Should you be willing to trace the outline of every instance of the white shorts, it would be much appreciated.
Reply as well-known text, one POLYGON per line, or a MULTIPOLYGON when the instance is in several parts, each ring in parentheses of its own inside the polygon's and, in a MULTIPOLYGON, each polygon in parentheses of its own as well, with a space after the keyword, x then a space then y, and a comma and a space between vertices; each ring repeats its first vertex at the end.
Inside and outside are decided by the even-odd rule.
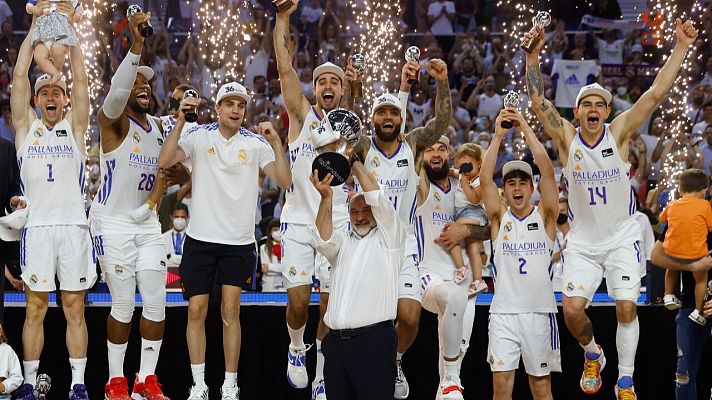
POLYGON ((21 237, 21 251, 20 258, 22 270, 22 278, 32 291, 43 292, 50 292, 56 290, 55 275, 60 283, 60 289, 66 291, 79 291, 88 289, 94 285, 97 277, 96 272, 95 259, 92 252, 91 239, 88 228, 84 226, 70 225, 59 225, 57 226, 43 226, 31 227, 23 229, 21 237))
POLYGON ((411 299, 422 303, 422 294, 420 281, 420 277, 416 261, 414 255, 408 255, 404 257, 403 264, 399 273, 399 288, 398 299, 411 299))
POLYGON ((605 277, 609 296, 615 300, 627 300, 636 302, 640 294, 641 271, 640 266, 641 253, 639 243, 635 241, 620 246, 614 249, 603 251, 597 251, 591 248, 587 249, 572 245, 562 251, 563 268, 562 277, 562 292, 569 297, 583 297, 591 301, 595 292, 600 285, 603 277, 605 277))
MULTIPOLYGON (((313 229, 306 225, 281 223, 281 245, 282 257, 281 262, 283 269, 284 286, 288 289, 295 287, 312 284, 312 276, 315 276, 320 282, 320 291, 327 293, 330 291, 330 271, 331 267, 327 259, 314 249, 313 236, 313 229)), ((333 230, 339 230, 338 227, 333 230)))
POLYGON ((422 307, 431 312, 438 314, 440 313, 439 307, 437 303, 437 299, 432 294, 432 289, 440 285, 451 285, 465 291, 468 290, 459 285, 455 284, 451 277, 446 279, 438 273, 424 269, 420 269, 421 276, 420 276, 422 292, 422 307))
POLYGON ((160 234, 111 234, 107 235, 98 235, 93 238, 95 251, 105 280, 113 278, 123 280, 135 278, 137 272, 144 270, 167 271, 166 256, 163 238, 160 234))
POLYGON ((489 340, 487 361, 490 365, 491 371, 496 372, 514 371, 518 369, 521 357, 527 374, 534 376, 545 376, 553 372, 561 372, 561 363, 558 328, 555 313, 524 313, 522 314, 489 314, 489 340))

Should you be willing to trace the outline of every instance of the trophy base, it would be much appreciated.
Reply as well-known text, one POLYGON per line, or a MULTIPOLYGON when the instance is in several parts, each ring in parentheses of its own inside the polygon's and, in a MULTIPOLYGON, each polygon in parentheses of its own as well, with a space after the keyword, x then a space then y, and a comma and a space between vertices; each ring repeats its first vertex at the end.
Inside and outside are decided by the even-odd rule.
POLYGON ((191 123, 193 123, 197 121, 198 120, 198 116, 196 112, 194 111, 190 112, 185 113, 185 121, 191 123))
POLYGON ((410 85, 415 85, 419 83, 420 81, 419 77, 415 76, 417 77, 412 77, 408 79, 407 83, 410 85))
POLYGON ((272 3, 273 7, 275 8, 278 13, 283 12, 289 9, 293 4, 294 3, 290 0, 273 0, 272 3))
POLYGON ((338 153, 332 152, 326 152, 317 156, 312 163, 312 171, 316 169, 320 181, 329 173, 334 177, 331 183, 331 186, 337 186, 343 184, 347 180, 351 173, 351 168, 348 159, 344 156, 338 153))
POLYGON ((154 31, 153 27, 147 23, 140 27, 140 29, 141 36, 143 36, 145 38, 147 38, 153 35, 154 31))
POLYGON ((502 121, 500 125, 503 128, 507 129, 511 129, 513 127, 513 123, 510 121, 502 121))

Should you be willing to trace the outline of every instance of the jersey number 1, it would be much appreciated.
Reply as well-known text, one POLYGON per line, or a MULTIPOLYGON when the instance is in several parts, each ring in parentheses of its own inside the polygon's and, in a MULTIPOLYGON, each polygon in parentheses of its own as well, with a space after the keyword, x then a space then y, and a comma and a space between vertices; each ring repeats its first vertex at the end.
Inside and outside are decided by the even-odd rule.
POLYGON ((51 163, 49 164, 47 164, 48 170, 48 176, 47 181, 50 182, 54 182, 53 171, 53 167, 51 163))

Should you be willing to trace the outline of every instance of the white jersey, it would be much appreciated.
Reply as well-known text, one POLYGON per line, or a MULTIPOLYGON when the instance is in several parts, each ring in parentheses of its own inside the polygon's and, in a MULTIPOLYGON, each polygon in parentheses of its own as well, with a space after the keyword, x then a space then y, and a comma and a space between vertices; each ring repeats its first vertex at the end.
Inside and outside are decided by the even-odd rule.
MULTIPOLYGON (((290 166, 292 173, 292 184, 287 190, 285 196, 286 200, 280 218, 281 223, 287 223, 307 225, 314 225, 321 197, 311 182, 309 178, 312 173, 312 164, 317 154, 312 142, 312 131, 319 126, 321 119, 313 106, 306 117, 301 131, 297 139, 288 145, 290 166)), ((349 220, 348 211, 348 192, 342 185, 333 187, 332 219, 334 227, 346 226, 349 220)))
MULTIPOLYGON (((455 194, 455 208, 460 209, 467 206, 472 204, 468 199, 466 194, 460 183, 458 182, 457 188, 455 194)), ((469 182, 470 186, 474 189, 480 186, 480 180, 479 176, 469 182)))
POLYGON ((553 313, 557 312, 552 283, 553 273, 551 258, 553 251, 554 243, 548 236, 546 232, 544 222, 537 207, 533 207, 531 213, 522 219, 515 216, 510 209, 503 215, 497 237, 492 243, 493 254, 493 261, 492 265, 495 282, 495 294, 491 304, 490 313, 553 313))
POLYGON ((416 195, 419 178, 415 168, 415 162, 414 151, 406 141, 400 142, 396 151, 389 158, 378 146, 372 136, 371 145, 364 162, 366 169, 371 173, 393 205, 406 231, 405 256, 418 254, 418 248, 413 228, 416 206, 416 195))
POLYGON ((569 217, 571 229, 567 237, 570 246, 579 246, 587 248, 594 246, 599 250, 608 250, 621 245, 630 245, 631 241, 641 240, 640 228, 633 217, 636 211, 635 195, 628 179, 630 164, 622 159, 611 131, 606 123, 603 134, 598 143, 591 147, 582 141, 579 130, 570 146, 568 162, 564 170, 569 196, 569 217))
POLYGON ((87 226, 87 220, 84 206, 85 156, 80 152, 69 124, 65 118, 51 129, 46 127, 41 119, 36 119, 30 127, 27 137, 17 153, 18 163, 20 167, 20 187, 29 204, 26 227, 61 225, 74 225, 87 226))
MULTIPOLYGON (((163 138, 165 139, 171 132, 175 126, 177 122, 175 118, 172 115, 160 116, 159 119, 163 128, 163 138)), ((183 132, 186 132, 199 124, 193 122, 184 122, 183 132)))
POLYGON ((154 212, 146 221, 137 222, 131 218, 130 213, 146 202, 155 183, 159 172, 158 159, 163 139, 157 124, 153 118, 148 117, 149 125, 148 131, 136 120, 128 115, 129 123, 128 133, 121 145, 109 153, 100 152, 100 163, 102 174, 100 186, 90 208, 90 229, 94 236, 109 234, 146 234, 150 233, 161 234, 160 225, 154 212))
POLYGON ((448 251, 434 242, 440 235, 445 224, 454 221, 455 212, 454 201, 454 196, 457 180, 449 177, 449 187, 444 189, 430 181, 428 195, 424 203, 417 207, 415 217, 415 230, 418 248, 419 262, 419 267, 439 274, 446 279, 452 278, 456 268, 453 259, 448 251))

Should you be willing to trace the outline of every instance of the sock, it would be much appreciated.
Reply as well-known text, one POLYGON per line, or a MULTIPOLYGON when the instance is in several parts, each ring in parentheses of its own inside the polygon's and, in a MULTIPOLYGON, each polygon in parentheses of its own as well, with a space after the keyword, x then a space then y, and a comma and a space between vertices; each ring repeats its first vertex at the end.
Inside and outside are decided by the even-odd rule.
POLYGON ((459 364, 457 360, 453 361, 448 361, 443 358, 444 373, 444 377, 449 375, 454 376, 459 376, 459 364))
POLYGON ((592 338, 591 342, 585 345, 581 345, 585 352, 592 353, 600 354, 600 351, 595 341, 595 338, 592 338))
POLYGON ((322 341, 317 339, 316 342, 317 352, 316 371, 314 381, 318 382, 323 379, 324 375, 323 371, 324 369, 324 356, 321 349, 322 341))
POLYGON ((397 353, 396 361, 401 361, 402 359, 402 357, 404 353, 398 352, 397 353))
POLYGON ((191 370, 193 378, 194 384, 198 386, 205 386, 205 382, 204 378, 205 372, 205 363, 201 363, 203 364, 191 364, 191 370))
POLYGON ((237 372, 232 373, 226 371, 225 374, 225 380, 223 385, 228 387, 233 386, 237 386, 237 372))
POLYGON ((639 323, 637 317, 634 320, 628 323, 618 322, 616 337, 616 343, 619 361, 619 378, 623 376, 633 376, 635 358, 639 336, 639 323))
POLYGON ((24 383, 32 385, 33 387, 36 386, 36 382, 37 374, 39 366, 39 360, 33 360, 31 361, 23 361, 24 379, 24 383))
POLYGON ((287 324, 289 336, 291 341, 289 347, 291 349, 300 349, 305 347, 304 341, 303 341, 306 324, 301 327, 297 329, 293 329, 287 324))
POLYGON ((75 384, 84 384, 84 376, 86 367, 87 359, 86 357, 78 359, 74 358, 69 358, 69 361, 71 368, 72 381, 70 387, 73 388, 75 384))
POLYGON ((154 375, 160 351, 162 340, 149 340, 142 338, 142 347, 140 364, 139 375, 139 382, 145 382, 146 377, 150 375, 154 375))
POLYGON ((108 357, 109 369, 109 379, 116 377, 123 377, 124 375, 123 367, 125 355, 128 343, 119 344, 115 344, 107 340, 108 357))

